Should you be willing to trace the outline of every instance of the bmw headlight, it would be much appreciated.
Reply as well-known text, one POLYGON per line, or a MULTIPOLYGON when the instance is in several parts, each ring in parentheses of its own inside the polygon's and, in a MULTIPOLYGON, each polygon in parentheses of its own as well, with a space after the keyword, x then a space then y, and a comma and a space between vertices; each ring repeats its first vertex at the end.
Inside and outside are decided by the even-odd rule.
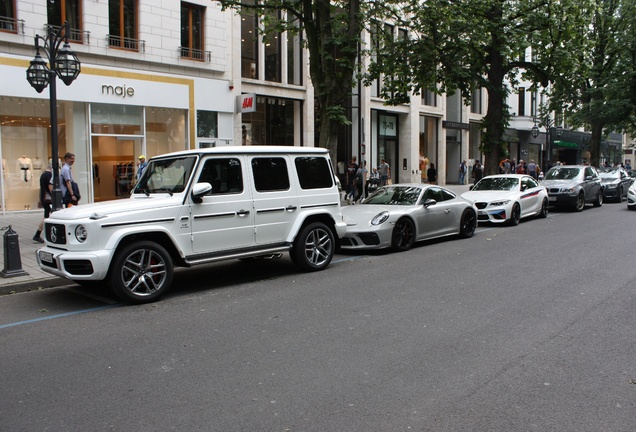
POLYGON ((78 225, 75 229, 75 236, 77 240, 81 243, 85 242, 88 234, 86 228, 82 225, 78 225))
POLYGON ((508 204, 512 201, 508 199, 509 200, 505 200, 493 202, 490 203, 491 208, 492 207, 496 207, 509 205, 508 204))
POLYGON ((379 225, 386 221, 389 217, 389 213, 388 211, 384 211, 374 216, 371 221, 371 225, 379 225))

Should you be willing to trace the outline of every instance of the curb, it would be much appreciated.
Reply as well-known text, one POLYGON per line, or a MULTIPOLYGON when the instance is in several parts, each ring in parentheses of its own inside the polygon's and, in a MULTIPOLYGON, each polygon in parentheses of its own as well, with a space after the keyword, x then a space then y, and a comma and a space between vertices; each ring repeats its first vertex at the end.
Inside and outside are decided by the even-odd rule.
POLYGON ((48 278, 10 284, 0 286, 0 296, 33 291, 37 291, 43 289, 53 288, 73 284, 71 281, 63 278, 55 277, 51 278, 48 278))

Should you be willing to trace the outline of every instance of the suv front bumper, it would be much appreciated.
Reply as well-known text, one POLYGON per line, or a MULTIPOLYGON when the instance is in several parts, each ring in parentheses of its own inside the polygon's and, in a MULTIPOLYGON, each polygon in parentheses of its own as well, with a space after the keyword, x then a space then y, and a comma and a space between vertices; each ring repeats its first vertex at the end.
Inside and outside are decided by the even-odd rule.
POLYGON ((51 274, 73 280, 102 280, 106 277, 112 251, 80 252, 74 252, 62 251, 52 248, 46 247, 36 251, 36 259, 41 269, 51 274))

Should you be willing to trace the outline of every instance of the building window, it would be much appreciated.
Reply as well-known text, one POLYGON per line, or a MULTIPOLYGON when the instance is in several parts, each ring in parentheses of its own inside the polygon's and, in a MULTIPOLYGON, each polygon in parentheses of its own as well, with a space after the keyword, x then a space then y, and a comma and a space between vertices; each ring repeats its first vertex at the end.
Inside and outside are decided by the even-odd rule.
POLYGON ((205 8, 198 6, 183 2, 181 4, 181 57, 196 60, 204 61, 206 58, 204 50, 204 14, 205 8))
POLYGON ((17 23, 15 11, 15 0, 4 0, 0 2, 0 31, 3 31, 13 33, 17 33, 17 23))
POLYGON ((213 111, 207 111, 197 110, 197 138, 216 138, 218 135, 218 113, 213 111))
POLYGON ((298 32, 287 32, 287 78, 289 84, 298 85, 303 85, 302 74, 302 49, 301 47, 302 39, 300 27, 297 21, 293 21, 292 23, 294 27, 298 28, 298 32))
POLYGON ((422 91, 422 102, 424 105, 436 107, 437 105, 437 97, 436 93, 430 90, 427 89, 422 91))
MULTIPOLYGON (((257 79, 259 74, 258 65, 258 21, 257 16, 253 10, 246 8, 241 11, 241 77, 248 78, 257 79)), ((247 0, 245 4, 253 4, 253 0, 247 0)))
POLYGON ((482 88, 475 85, 472 92, 471 97, 471 113, 476 114, 481 114, 482 112, 482 88))
POLYGON ((520 116, 525 116, 525 87, 519 87, 518 92, 518 111, 517 115, 520 116))
POLYGON ((134 51, 139 51, 140 45, 137 36, 137 0, 109 0, 109 35, 108 40, 109 46, 134 51))
POLYGON ((537 95, 537 91, 536 90, 531 92, 531 105, 530 107, 531 111, 530 115, 533 117, 538 117, 537 108, 538 99, 537 95))
POLYGON ((47 13, 48 25, 58 29, 68 20, 69 25, 69 39, 72 41, 81 43, 83 40, 81 28, 81 4, 80 0, 59 0, 61 1, 47 2, 47 13))
MULTIPOLYGON (((281 33, 274 31, 274 28, 266 28, 264 30, 264 35, 263 40, 265 47, 265 81, 282 82, 281 77, 281 53, 282 49, 281 44, 281 33)), ((271 20, 276 24, 280 19, 279 12, 272 12, 271 20)))

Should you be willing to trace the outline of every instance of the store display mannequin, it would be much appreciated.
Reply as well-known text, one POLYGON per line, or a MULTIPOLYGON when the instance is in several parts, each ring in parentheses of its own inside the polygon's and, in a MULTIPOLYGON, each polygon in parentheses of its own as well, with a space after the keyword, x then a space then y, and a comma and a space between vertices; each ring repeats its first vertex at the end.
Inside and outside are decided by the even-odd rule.
POLYGON ((30 182, 32 178, 33 168, 32 160, 24 155, 17 159, 17 164, 18 172, 21 178, 26 182, 30 182))

